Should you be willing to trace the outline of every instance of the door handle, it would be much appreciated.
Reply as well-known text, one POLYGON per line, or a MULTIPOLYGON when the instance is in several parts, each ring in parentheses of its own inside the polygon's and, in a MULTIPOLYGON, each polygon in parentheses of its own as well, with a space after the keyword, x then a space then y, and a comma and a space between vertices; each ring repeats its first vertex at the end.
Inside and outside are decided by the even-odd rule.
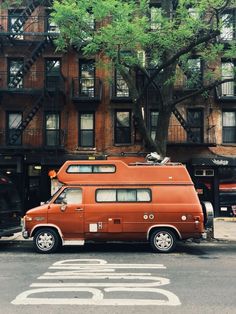
POLYGON ((74 210, 79 212, 85 210, 82 208, 77 208, 74 210))

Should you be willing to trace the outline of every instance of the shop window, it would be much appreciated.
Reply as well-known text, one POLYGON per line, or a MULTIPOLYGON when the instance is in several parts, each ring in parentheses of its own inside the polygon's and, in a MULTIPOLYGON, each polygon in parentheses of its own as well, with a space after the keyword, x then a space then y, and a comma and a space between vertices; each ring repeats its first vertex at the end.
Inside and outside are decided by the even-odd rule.
POLYGON ((205 176, 214 176, 214 170, 212 169, 195 169, 194 174, 196 176, 202 176, 200 177, 205 176))

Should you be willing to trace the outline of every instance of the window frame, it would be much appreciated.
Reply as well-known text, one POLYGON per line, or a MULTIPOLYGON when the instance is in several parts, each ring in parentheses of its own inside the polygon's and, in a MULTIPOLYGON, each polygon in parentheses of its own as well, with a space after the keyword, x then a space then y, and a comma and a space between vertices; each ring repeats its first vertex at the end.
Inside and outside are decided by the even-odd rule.
POLYGON ((115 69, 114 72, 114 93, 116 98, 129 98, 130 96, 130 91, 128 86, 126 82, 121 75, 117 69, 115 69), (117 87, 120 86, 122 87, 117 87))
POLYGON ((19 58, 15 57, 17 58, 8 58, 7 63, 7 80, 8 88, 16 89, 20 89, 24 88, 24 77, 22 77, 20 82, 16 85, 18 86, 12 87, 10 86, 11 82, 11 78, 15 76, 21 68, 22 69, 23 69, 24 63, 24 58, 19 58), (19 62, 19 67, 15 74, 11 70, 12 65, 10 64, 13 62, 19 62))
POLYGON ((96 67, 95 60, 93 59, 81 59, 83 58, 79 59, 79 94, 86 97, 92 97, 92 99, 95 95, 96 81, 96 67), (86 71, 82 68, 83 66, 84 65, 89 65, 89 64, 93 66, 92 73, 91 75, 89 72, 90 71, 86 71), (90 74, 86 77, 85 73, 87 72, 90 74), (89 85, 89 89, 88 87, 89 85))
POLYGON ((59 112, 45 111, 44 114, 44 138, 45 146, 50 147, 57 147, 61 145, 61 131, 60 133, 61 127, 61 113, 59 112), (48 115, 53 115, 57 116, 58 121, 56 121, 58 124, 58 128, 52 129, 47 128, 47 116, 50 116, 48 115), (50 145, 49 146, 48 136, 47 138, 48 132, 48 130, 50 135, 50 131, 54 131, 55 132, 55 136, 53 136, 53 138, 54 144, 50 145))
MULTIPOLYGON (((199 134, 196 137, 200 139, 195 143, 203 143, 204 139, 204 112, 203 108, 188 108, 186 109, 186 113, 187 121, 188 125, 193 133, 194 134, 195 134, 193 130, 192 129, 196 130, 199 134), (199 125, 194 123, 191 123, 190 119, 189 121, 189 116, 191 112, 201 113, 200 114, 200 120, 199 125)), ((191 137, 187 134, 187 138, 188 142, 190 142, 192 141, 191 137)))
POLYGON ((91 164, 93 165, 87 164, 79 164, 78 162, 78 165, 73 164, 68 166, 66 170, 66 173, 71 174, 109 174, 113 173, 112 174, 116 172, 116 166, 113 164, 91 164), (69 171, 70 166, 71 167, 91 167, 91 171, 69 171), (105 166, 109 167, 113 167, 114 171, 95 171, 93 170, 97 167, 107 167, 105 166))
MULTIPOLYGON (((117 109, 114 113, 114 144, 117 145, 132 145, 132 110, 128 110, 122 109, 123 110, 117 109), (120 112, 127 112, 129 115, 129 126, 121 127, 122 126, 118 127, 117 124, 118 120, 117 118, 117 114, 120 112), (121 130, 125 130, 123 129, 127 129, 129 134, 128 133, 127 139, 128 137, 128 141, 118 141, 118 131, 121 130)), ((126 138, 126 135, 125 136, 126 138)))
POLYGON ((11 135, 10 134, 12 130, 13 135, 16 129, 17 131, 18 126, 22 123, 23 119, 23 113, 20 111, 7 111, 6 114, 6 141, 7 145, 12 146, 21 146, 22 144, 22 134, 18 137, 17 141, 15 141, 12 145, 10 142, 11 135), (10 123, 9 118, 11 114, 19 114, 20 117, 21 115, 21 121, 16 128, 10 128, 9 121, 10 123))
POLYGON ((152 201, 152 192, 151 188, 97 188, 95 192, 95 199, 96 203, 151 203, 152 201), (136 200, 128 201, 122 201, 118 200, 118 197, 119 191, 128 191, 126 190, 135 191, 136 193, 136 200), (101 191, 115 191, 116 198, 115 200, 99 201, 98 198, 98 193, 101 191), (150 200, 143 200, 145 201, 138 200, 138 191, 140 191, 143 190, 148 191, 150 198, 150 200))
POLYGON ((223 110, 222 113, 222 143, 225 144, 236 144, 236 108, 235 110, 231 109, 233 110, 223 110), (226 112, 230 112, 234 113, 234 116, 235 122, 234 126, 224 126, 224 113, 226 112), (224 140, 225 134, 224 134, 226 130, 226 128, 228 128, 232 129, 232 130, 234 134, 233 133, 234 140, 232 141, 226 141, 224 140))
POLYGON ((95 146, 95 112, 93 111, 81 111, 83 112, 79 112, 78 119, 79 120, 78 127, 79 125, 78 134, 78 145, 79 147, 88 148, 94 148, 95 146), (82 121, 81 119, 82 115, 92 115, 92 119, 93 119, 92 123, 93 123, 92 129, 82 129, 81 127, 82 121), (92 134, 92 141, 91 145, 84 145, 82 139, 83 131, 90 131, 92 134))

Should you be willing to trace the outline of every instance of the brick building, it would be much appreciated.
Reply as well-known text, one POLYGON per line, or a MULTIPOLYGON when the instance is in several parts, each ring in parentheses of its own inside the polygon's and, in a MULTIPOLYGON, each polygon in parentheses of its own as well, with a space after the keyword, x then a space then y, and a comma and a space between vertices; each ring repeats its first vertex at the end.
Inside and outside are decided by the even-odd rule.
MULTIPOLYGON (((26 6, 1 9, 0 14, 0 169, 16 182, 21 193, 25 210, 49 198, 51 191, 50 171, 57 170, 64 161, 69 159, 108 158, 125 158, 129 160, 145 155, 143 144, 132 118, 132 105, 127 85, 119 74, 114 74, 112 82, 108 81, 106 70, 96 69, 95 59, 86 59, 73 47, 64 54, 56 51, 53 41, 59 30, 50 20, 50 1, 25 1, 26 6)), ((207 98, 200 96, 196 99, 188 99, 174 110, 169 129, 168 154, 173 161, 180 161, 186 164, 196 182, 204 181, 211 186, 210 199, 214 204, 217 215, 228 214, 220 211, 219 198, 219 188, 222 178, 227 182, 236 182, 236 92, 234 82, 229 82, 218 88, 207 98), (194 141, 189 134, 194 132, 194 141)), ((158 111, 154 102, 155 93, 150 87, 146 95, 145 112, 148 126, 151 134, 155 128, 158 111)), ((225 45, 236 37, 235 8, 231 8, 224 13, 230 22, 220 38, 225 45)), ((216 60, 216 70, 222 71, 222 77, 233 77, 234 60, 216 60)), ((186 77, 182 76, 176 84, 176 94, 184 94, 195 87, 187 85, 186 77)), ((193 58, 190 63, 202 74, 201 59, 193 58)))

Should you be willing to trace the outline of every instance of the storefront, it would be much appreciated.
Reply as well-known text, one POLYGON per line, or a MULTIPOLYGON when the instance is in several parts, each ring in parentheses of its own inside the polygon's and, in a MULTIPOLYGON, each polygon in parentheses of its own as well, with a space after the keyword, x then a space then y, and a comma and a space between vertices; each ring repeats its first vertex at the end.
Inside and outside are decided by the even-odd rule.
POLYGON ((215 216, 232 216, 233 214, 232 209, 236 209, 236 158, 233 158, 217 156, 216 157, 202 158, 193 158, 188 165, 188 169, 197 188, 199 195, 200 199, 204 200, 208 200, 212 202, 214 208, 215 216))

